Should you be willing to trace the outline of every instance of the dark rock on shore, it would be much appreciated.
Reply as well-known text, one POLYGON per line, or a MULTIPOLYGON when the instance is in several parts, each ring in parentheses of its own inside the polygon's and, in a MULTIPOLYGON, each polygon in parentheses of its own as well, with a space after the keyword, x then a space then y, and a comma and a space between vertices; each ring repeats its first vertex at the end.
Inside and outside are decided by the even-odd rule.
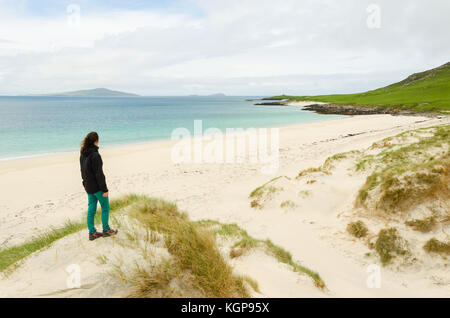
POLYGON ((285 102, 263 102, 261 103, 257 103, 253 105, 258 106, 264 106, 262 105, 267 106, 285 106, 285 102))
POLYGON ((260 100, 267 100, 276 101, 287 100, 282 98, 281 98, 265 97, 260 100))
MULTIPOLYGON (((302 107, 302 110, 313 111, 319 114, 323 114, 354 115, 370 115, 379 114, 402 115, 420 116, 433 117, 437 117, 441 116, 437 113, 423 112, 416 112, 409 110, 404 110, 387 107, 362 106, 348 105, 324 104, 312 104, 307 106, 302 107)), ((263 102, 254 104, 256 106, 287 106, 290 100, 278 100, 270 102, 263 99, 263 102)))
POLYGON ((313 104, 313 105, 304 106, 303 110, 313 111, 319 114, 330 114, 353 115, 365 115, 382 114, 403 115, 410 114, 416 114, 411 111, 403 110, 398 110, 386 108, 370 107, 355 106, 345 105, 323 104, 313 104))

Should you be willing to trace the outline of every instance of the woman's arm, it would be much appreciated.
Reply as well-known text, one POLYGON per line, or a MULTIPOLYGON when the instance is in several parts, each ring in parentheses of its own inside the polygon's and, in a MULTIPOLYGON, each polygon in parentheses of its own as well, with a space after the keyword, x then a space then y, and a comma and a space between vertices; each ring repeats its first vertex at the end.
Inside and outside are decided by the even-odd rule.
POLYGON ((93 155, 91 163, 97 182, 98 185, 101 191, 105 193, 108 193, 108 189, 106 183, 106 179, 102 168, 103 164, 101 156, 98 153, 93 155))

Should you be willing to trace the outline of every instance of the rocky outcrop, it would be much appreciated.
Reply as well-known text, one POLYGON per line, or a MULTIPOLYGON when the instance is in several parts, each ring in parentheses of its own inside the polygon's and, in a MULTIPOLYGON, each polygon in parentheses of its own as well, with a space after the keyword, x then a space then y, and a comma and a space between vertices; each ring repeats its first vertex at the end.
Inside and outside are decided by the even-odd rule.
POLYGON ((274 102, 265 102, 253 104, 256 106, 285 106, 286 104, 286 102, 281 101, 278 101, 274 102))
POLYGON ((283 98, 266 97, 265 97, 260 100, 278 101, 286 100, 288 99, 283 98))
MULTIPOLYGON (((404 110, 387 107, 364 106, 350 105, 341 105, 321 103, 313 104, 305 106, 301 106, 303 110, 309 111, 313 111, 319 114, 328 114, 351 115, 367 115, 380 114, 403 115, 424 116, 433 117, 437 117, 441 116, 437 113, 419 112, 415 112, 411 110, 404 110)), ((290 105, 288 100, 284 100, 266 101, 264 100, 260 103, 253 104, 256 106, 290 106, 294 107, 297 105, 290 105)))
POLYGON ((349 105, 322 104, 314 104, 303 107, 304 110, 313 111, 320 114, 330 114, 353 115, 361 115, 384 114, 400 115, 411 114, 415 114, 414 112, 405 110, 399 110, 386 108, 374 107, 353 106, 349 105))

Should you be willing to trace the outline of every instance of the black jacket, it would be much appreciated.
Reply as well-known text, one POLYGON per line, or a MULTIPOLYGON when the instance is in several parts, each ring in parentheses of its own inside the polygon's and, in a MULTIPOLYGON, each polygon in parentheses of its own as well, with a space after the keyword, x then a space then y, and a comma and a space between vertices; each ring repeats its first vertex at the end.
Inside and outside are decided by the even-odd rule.
POLYGON ((92 194, 100 191, 104 192, 108 192, 105 176, 102 168, 103 164, 102 159, 98 151, 99 147, 93 146, 86 149, 81 153, 80 160, 81 173, 83 181, 83 185, 85 189, 88 194, 92 194))

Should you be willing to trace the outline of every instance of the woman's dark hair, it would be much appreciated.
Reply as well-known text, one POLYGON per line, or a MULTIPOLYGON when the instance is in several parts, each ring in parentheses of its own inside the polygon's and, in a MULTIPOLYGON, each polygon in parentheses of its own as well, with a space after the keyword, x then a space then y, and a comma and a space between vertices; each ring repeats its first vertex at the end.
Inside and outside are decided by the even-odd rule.
POLYGON ((86 149, 94 145, 95 142, 99 140, 99 137, 97 133, 95 132, 89 132, 91 133, 87 134, 81 144, 81 149, 80 151, 81 153, 86 149))

